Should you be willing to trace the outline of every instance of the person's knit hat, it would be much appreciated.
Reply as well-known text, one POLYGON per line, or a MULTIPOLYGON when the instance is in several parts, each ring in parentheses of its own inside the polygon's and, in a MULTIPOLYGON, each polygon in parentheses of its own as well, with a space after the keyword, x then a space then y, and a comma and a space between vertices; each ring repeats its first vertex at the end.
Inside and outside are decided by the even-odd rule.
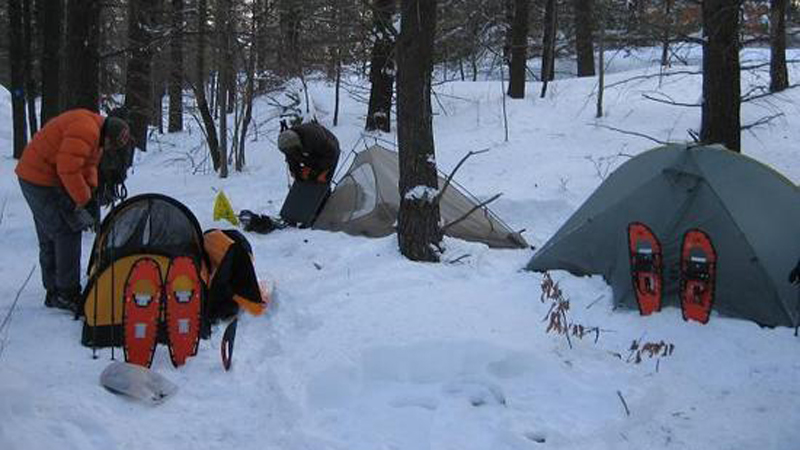
POLYGON ((297 149, 302 148, 302 143, 298 134, 298 133, 290 129, 288 129, 280 133, 278 140, 278 147, 281 152, 285 154, 293 150, 297 149))
POLYGON ((126 121, 118 117, 107 117, 104 122, 103 127, 103 133, 104 139, 108 139, 111 143, 113 149, 118 149, 126 147, 130 144, 130 131, 129 126, 126 121))

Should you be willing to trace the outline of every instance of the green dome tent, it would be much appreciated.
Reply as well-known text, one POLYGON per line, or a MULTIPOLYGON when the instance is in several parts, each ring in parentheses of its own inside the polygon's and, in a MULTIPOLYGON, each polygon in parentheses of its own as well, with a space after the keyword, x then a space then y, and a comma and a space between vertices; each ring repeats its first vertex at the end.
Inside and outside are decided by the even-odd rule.
POLYGON ((789 282, 788 275, 800 256, 800 191, 796 185, 766 165, 718 146, 669 145, 645 152, 629 160, 612 173, 590 197, 531 259, 525 269, 536 271, 563 269, 580 276, 599 274, 612 286, 616 306, 637 309, 630 266, 627 228, 631 222, 642 222, 651 228, 661 242, 663 253, 663 305, 681 305, 679 300, 681 244, 684 234, 691 229, 702 229, 710 236, 717 253, 715 298, 713 307, 720 315, 748 319, 765 326, 797 326, 800 321, 799 307, 800 289, 789 282))

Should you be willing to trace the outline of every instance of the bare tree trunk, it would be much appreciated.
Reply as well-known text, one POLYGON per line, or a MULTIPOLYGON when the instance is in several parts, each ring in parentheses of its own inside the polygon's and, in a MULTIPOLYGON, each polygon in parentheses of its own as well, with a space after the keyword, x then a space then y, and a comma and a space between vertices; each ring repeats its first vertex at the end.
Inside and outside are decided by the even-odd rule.
POLYGON ((172 28, 171 51, 170 66, 171 64, 169 91, 169 120, 168 129, 169 133, 183 131, 183 126, 183 31, 184 23, 183 14, 184 4, 183 0, 172 0, 172 28))
POLYGON ((529 13, 530 0, 515 0, 514 19, 512 30, 512 41, 509 82, 508 95, 512 98, 522 99, 525 95, 525 88, 527 57, 529 13))
POLYGON ((557 19, 556 0, 546 0, 544 23, 542 66, 541 77, 543 84, 541 93, 541 97, 545 98, 548 82, 554 80, 555 47, 556 29, 557 19))
POLYGON ((42 99, 41 104, 41 120, 42 126, 50 119, 58 115, 61 111, 61 86, 60 69, 62 49, 61 43, 63 38, 63 0, 46 0, 39 3, 41 16, 40 20, 43 36, 41 60, 42 99))
POLYGON ((218 85, 217 96, 219 108, 219 118, 220 158, 219 174, 220 178, 227 178, 228 174, 227 109, 227 102, 228 98, 227 85, 228 73, 227 75, 228 64, 221 58, 228 55, 228 42, 229 0, 218 0, 217 11, 218 55, 217 61, 218 71, 218 85))
POLYGON ((11 83, 10 88, 12 103, 12 112, 14 135, 14 143, 13 154, 14 158, 20 158, 27 143, 27 125, 25 115, 25 66, 26 62, 24 42, 24 28, 23 9, 20 1, 10 1, 8 6, 9 20, 9 57, 11 73, 11 83))
POLYGON ((670 66, 669 50, 671 37, 671 29, 673 20, 672 15, 672 5, 674 0, 664 0, 665 10, 663 27, 664 27, 662 39, 662 47, 661 66, 666 67, 670 66))
POLYGON ((771 54, 770 69, 771 78, 770 85, 770 92, 778 92, 786 89, 789 85, 788 73, 786 63, 786 30, 787 0, 771 0, 770 21, 771 54))
POLYGON ((153 51, 152 47, 153 35, 153 30, 155 23, 154 10, 159 0, 139 0, 129 2, 128 15, 128 38, 131 49, 131 56, 128 63, 126 86, 125 106, 129 113, 129 122, 134 145, 143 151, 147 151, 147 132, 148 126, 151 122, 151 113, 153 109, 153 94, 152 71, 153 51))
POLYGON ((65 95, 65 109, 84 108, 94 111, 98 111, 99 97, 99 19, 102 2, 94 0, 69 0, 67 11, 66 54, 64 71, 65 77, 64 89, 65 95))
POLYGON ((278 48, 278 70, 287 76, 294 77, 300 76, 302 71, 301 60, 301 50, 299 41, 301 29, 301 12, 298 0, 278 0, 279 4, 279 22, 281 33, 282 41, 278 48))
POLYGON ((197 0, 198 15, 197 30, 196 68, 195 81, 197 88, 205 92, 206 76, 206 67, 205 54, 206 50, 207 16, 208 7, 207 6, 207 0, 197 0))
POLYGON ((391 111, 395 66, 392 54, 395 47, 395 32, 392 20, 395 10, 395 0, 375 0, 373 4, 373 19, 372 30, 375 41, 373 46, 370 67, 370 77, 371 85, 370 96, 365 128, 367 131, 378 130, 389 132, 391 127, 391 111))
POLYGON ((514 14, 515 0, 503 0, 504 12, 504 23, 503 23, 505 30, 503 38, 503 64, 508 65, 510 70, 511 52, 513 45, 513 30, 514 14))
POLYGON ((739 0, 704 0, 702 4, 703 27, 706 42, 703 49, 703 95, 700 140, 705 143, 723 143, 729 150, 740 152, 740 100, 739 27, 739 0))
POLYGON ((593 23, 595 19, 594 6, 594 0, 573 0, 573 6, 575 17, 575 30, 577 65, 577 73, 578 77, 589 77, 595 75, 593 34, 594 28, 593 23))
POLYGON ((439 204, 435 201, 438 185, 433 134, 431 100, 431 75, 433 67, 433 48, 436 25, 436 0, 401 0, 401 29, 398 45, 398 135, 400 168, 399 190, 401 201, 398 217, 398 241, 401 253, 411 260, 422 261, 438 261, 442 233, 439 223, 440 219, 439 204))
POLYGON ((23 0, 24 33, 25 89, 25 94, 27 105, 28 119, 30 134, 32 137, 38 130, 38 119, 36 111, 36 101, 37 91, 33 68, 34 53, 33 48, 36 40, 36 36, 33 32, 32 22, 33 16, 32 0, 23 0))
POLYGON ((605 44, 605 20, 601 19, 599 22, 600 29, 599 38, 598 61, 599 68, 598 81, 598 91, 596 109, 596 118, 601 118, 604 114, 603 110, 605 73, 605 60, 604 56, 605 44))

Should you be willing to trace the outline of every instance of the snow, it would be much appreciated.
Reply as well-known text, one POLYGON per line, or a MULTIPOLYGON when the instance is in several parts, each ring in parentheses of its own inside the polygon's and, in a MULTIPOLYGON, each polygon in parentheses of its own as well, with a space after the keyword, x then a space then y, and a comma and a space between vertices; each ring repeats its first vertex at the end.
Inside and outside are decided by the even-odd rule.
POLYGON ((433 200, 439 193, 438 189, 437 189, 422 185, 416 185, 405 194, 405 198, 408 200, 429 201, 433 200))
MULTIPOLYGON (((267 235, 247 235, 254 248, 258 277, 275 283, 275 303, 265 317, 240 319, 232 372, 224 372, 219 358, 220 326, 184 368, 173 369, 164 346, 157 349, 153 369, 180 386, 177 395, 155 408, 112 395, 100 387, 98 378, 111 359, 110 349, 93 352, 79 344, 81 323, 63 313, 44 308, 38 268, 23 291, 0 340, 0 449, 306 449, 378 450, 509 449, 795 449, 800 447, 800 341, 789 328, 763 329, 750 322, 713 316, 707 326, 684 322, 675 307, 645 318, 634 311, 612 311, 611 290, 599 277, 577 278, 559 271, 552 274, 571 302, 570 321, 603 329, 596 344, 593 334, 580 340, 545 332, 549 303, 540 301, 542 275, 521 271, 532 250, 496 250, 446 237, 443 264, 414 263, 400 257, 395 236, 373 239, 313 230, 286 229, 267 235), (673 355, 628 363, 632 341, 674 343, 673 355)), ((440 85, 435 121, 436 161, 446 174, 471 150, 492 149, 465 162, 455 179, 483 200, 503 191, 492 209, 539 248, 611 172, 628 158, 656 145, 646 139, 616 132, 600 125, 646 134, 660 140, 689 140, 686 130, 699 128, 699 108, 674 107, 643 99, 642 93, 663 94, 679 102, 696 103, 700 95, 701 77, 684 74, 626 82, 606 92, 605 118, 594 119, 596 79, 562 79, 550 84, 547 99, 538 98, 539 83, 530 82, 525 100, 508 100, 509 142, 504 142, 501 82, 453 82, 440 85)), ((215 191, 223 188, 235 208, 277 215, 287 190, 287 174, 274 142, 279 128, 276 111, 264 101, 254 111, 259 140, 249 143, 247 170, 222 180, 206 170, 198 147, 202 135, 190 119, 184 133, 154 137, 149 153, 139 156, 127 187, 132 194, 161 191, 180 200, 192 209, 204 228, 230 226, 211 220, 215 191)), ((38 259, 31 216, 12 174, 10 100, 4 90, 0 94, 0 229, 4 251, 0 255, 0 321, 5 318, 23 281, 38 259)), ((775 168, 796 183, 800 180, 798 91, 791 91, 743 106, 743 124, 783 111, 778 119, 742 134, 742 152, 775 168)), ((374 138, 360 136, 366 105, 345 96, 336 133, 345 152, 371 144, 374 138)), ((608 84, 659 71, 650 65, 660 49, 615 56, 608 84)), ((317 82, 308 84, 320 121, 332 122, 333 87, 317 82)), ((743 88, 768 81, 767 71, 743 77, 743 88)), ((751 62, 768 59, 768 50, 747 50, 742 53, 751 62)), ((83 243, 85 260, 94 235, 87 234, 83 243)), ((800 71, 791 68, 790 79, 799 79, 800 71)), ((380 135, 381 140, 396 141, 394 135, 380 135)))

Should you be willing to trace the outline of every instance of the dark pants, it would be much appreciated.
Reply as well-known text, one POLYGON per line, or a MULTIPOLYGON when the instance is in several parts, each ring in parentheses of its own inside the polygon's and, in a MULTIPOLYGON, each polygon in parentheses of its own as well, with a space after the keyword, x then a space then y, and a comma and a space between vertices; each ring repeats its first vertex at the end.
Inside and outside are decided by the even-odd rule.
POLYGON ((43 285, 48 292, 73 293, 80 290, 81 230, 75 219, 74 204, 62 188, 34 185, 19 179, 22 192, 33 214, 39 246, 39 255, 43 285))

